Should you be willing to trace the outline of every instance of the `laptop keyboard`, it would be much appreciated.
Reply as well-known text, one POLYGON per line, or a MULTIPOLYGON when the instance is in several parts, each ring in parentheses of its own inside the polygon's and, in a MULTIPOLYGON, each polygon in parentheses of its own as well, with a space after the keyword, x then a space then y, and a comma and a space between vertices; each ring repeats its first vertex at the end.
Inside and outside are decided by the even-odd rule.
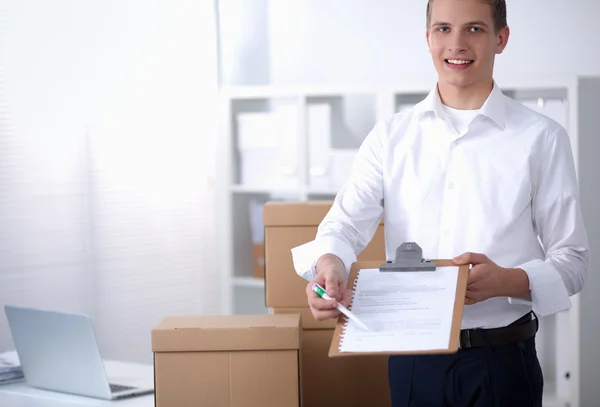
POLYGON ((110 384, 110 389, 112 393, 115 393, 127 390, 135 389, 135 387, 119 385, 114 384, 110 384))

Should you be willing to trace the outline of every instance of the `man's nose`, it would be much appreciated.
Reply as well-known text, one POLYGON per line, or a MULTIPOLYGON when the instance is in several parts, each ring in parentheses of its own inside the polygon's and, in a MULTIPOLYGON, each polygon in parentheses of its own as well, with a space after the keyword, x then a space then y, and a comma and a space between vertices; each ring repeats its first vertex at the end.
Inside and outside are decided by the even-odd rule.
POLYGON ((450 40, 448 50, 453 53, 463 52, 468 50, 468 43, 466 38, 466 34, 461 32, 456 32, 452 34, 451 42, 450 40))

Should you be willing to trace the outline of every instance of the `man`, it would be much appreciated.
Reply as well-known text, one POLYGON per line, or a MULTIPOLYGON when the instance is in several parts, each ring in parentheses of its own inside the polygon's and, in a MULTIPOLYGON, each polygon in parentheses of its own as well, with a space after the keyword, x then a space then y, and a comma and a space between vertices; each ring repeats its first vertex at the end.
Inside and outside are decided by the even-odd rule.
POLYGON ((571 307, 570 297, 583 289, 589 263, 588 242, 581 215, 573 160, 567 132, 557 123, 504 96, 493 79, 494 56, 503 52, 509 39, 505 0, 428 0, 426 39, 439 80, 425 101, 376 125, 360 148, 348 183, 340 190, 314 241, 293 249, 294 264, 298 274, 311 281, 307 287, 308 304, 317 320, 337 317, 336 301, 322 300, 311 291, 314 282, 324 285, 329 295, 348 306, 347 277, 351 265, 371 239, 383 215, 387 258, 393 259, 397 247, 404 242, 417 241, 428 258, 453 258, 456 264, 470 264, 462 327, 461 349, 455 355, 390 357, 388 369, 393 406, 541 406, 543 379, 535 348, 536 315, 549 315, 571 307))

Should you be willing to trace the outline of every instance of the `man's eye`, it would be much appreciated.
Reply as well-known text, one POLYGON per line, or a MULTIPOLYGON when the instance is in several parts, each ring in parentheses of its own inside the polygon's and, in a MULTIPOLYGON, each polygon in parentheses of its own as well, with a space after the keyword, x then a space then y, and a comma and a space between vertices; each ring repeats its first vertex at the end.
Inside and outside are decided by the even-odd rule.
POLYGON ((448 32, 449 30, 449 28, 447 27, 440 27, 438 30, 441 32, 448 32))
POLYGON ((479 27, 471 27, 470 30, 472 32, 480 32, 481 30, 481 28, 479 27))

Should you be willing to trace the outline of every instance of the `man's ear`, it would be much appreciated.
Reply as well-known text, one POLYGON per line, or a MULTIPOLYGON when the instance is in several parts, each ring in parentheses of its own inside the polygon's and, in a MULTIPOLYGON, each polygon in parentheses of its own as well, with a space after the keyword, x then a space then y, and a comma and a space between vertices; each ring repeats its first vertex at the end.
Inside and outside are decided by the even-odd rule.
POLYGON ((426 38, 427 46, 430 53, 431 51, 430 40, 430 36, 429 29, 426 29, 426 38))
POLYGON ((507 45, 510 34, 510 30, 508 26, 507 26, 500 30, 498 37, 498 39, 496 53, 496 54, 500 54, 503 52, 507 45))

